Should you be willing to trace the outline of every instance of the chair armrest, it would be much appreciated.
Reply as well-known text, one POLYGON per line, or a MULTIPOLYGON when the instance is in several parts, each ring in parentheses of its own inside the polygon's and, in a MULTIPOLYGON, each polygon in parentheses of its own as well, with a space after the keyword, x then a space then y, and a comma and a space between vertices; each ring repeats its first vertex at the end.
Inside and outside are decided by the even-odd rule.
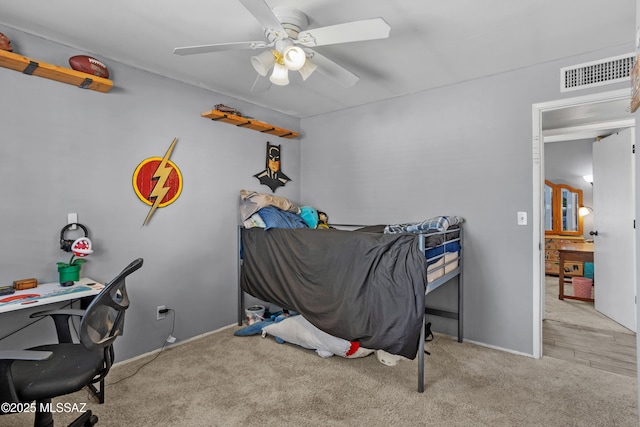
POLYGON ((51 310, 34 313, 30 315, 31 318, 48 316, 52 318, 54 322, 59 343, 71 343, 73 342, 69 325, 69 318, 72 316, 77 316, 82 317, 86 310, 76 309, 54 309, 56 310, 51 310))
POLYGON ((53 353, 49 351, 20 350, 0 350, 0 360, 23 360, 40 361, 48 359, 53 353))
POLYGON ((67 317, 72 316, 76 316, 83 317, 85 310, 77 309, 57 309, 55 310, 50 310, 38 312, 34 313, 29 316, 32 318, 50 316, 58 315, 67 316, 67 317))

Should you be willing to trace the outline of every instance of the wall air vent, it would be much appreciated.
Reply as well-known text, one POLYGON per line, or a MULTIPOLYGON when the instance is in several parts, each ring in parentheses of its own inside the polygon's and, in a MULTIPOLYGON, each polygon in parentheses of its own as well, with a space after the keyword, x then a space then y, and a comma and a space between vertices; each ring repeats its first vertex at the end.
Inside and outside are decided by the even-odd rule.
POLYGON ((562 68, 561 70, 561 92, 565 92, 611 84, 630 80, 630 73, 635 61, 635 53, 628 54, 562 68))

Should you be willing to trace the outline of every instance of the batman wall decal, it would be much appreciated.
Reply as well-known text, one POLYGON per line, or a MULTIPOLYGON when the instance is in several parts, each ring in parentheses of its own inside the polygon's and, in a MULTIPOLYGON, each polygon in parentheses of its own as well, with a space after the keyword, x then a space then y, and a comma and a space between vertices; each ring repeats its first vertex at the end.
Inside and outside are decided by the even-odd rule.
POLYGON ((284 186, 290 179, 281 171, 281 156, 280 145, 272 145, 267 140, 266 153, 266 169, 259 173, 254 175, 259 180, 261 184, 268 186, 274 193, 278 187, 284 186))

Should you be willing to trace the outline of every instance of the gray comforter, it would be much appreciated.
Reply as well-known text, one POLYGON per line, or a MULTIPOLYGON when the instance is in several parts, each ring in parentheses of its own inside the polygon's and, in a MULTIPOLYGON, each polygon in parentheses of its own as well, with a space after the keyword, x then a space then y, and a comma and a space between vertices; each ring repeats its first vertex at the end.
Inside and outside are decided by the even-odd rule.
POLYGON ((424 297, 427 280, 425 255, 419 250, 417 235, 389 235, 354 231, 298 229, 253 229, 242 229, 243 257, 241 284, 243 290, 257 298, 300 313, 312 324, 331 335, 351 341, 358 341, 363 348, 380 349, 412 359, 416 356, 424 311, 424 297))

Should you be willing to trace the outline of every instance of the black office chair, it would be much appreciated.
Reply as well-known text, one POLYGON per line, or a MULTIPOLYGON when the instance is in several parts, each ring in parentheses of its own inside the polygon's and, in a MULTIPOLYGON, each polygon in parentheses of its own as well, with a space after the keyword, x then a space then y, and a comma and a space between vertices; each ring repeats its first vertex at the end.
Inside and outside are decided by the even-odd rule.
MULTIPOLYGON (((35 314, 31 317, 50 316, 54 319, 59 339, 59 344, 44 345, 21 351, 0 351, 0 403, 14 403, 19 404, 35 402, 35 427, 53 427, 53 417, 50 411, 52 397, 69 394, 103 381, 110 369, 114 360, 113 342, 123 331, 125 310, 130 306, 125 285, 125 277, 142 267, 143 261, 140 257, 125 268, 95 297, 86 310, 54 310, 35 314), (80 343, 72 343, 69 327, 69 316, 81 316, 79 332, 80 343)), ((90 411, 86 411, 68 426, 93 426, 99 419, 90 411)), ((2 405, 0 415, 6 412, 12 405, 2 405)))

